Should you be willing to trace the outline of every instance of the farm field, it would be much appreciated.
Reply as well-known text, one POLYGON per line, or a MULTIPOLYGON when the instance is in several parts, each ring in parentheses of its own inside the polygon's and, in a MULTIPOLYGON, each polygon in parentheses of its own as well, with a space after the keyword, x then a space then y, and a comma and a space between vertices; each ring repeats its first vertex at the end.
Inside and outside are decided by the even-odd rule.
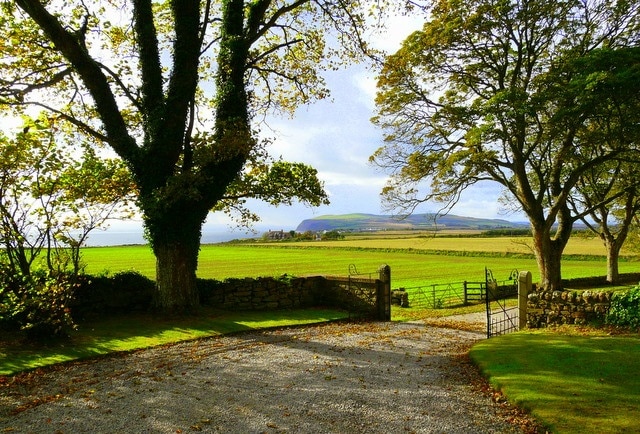
MULTIPOLYGON (((289 275, 348 275, 351 268, 361 274, 375 274, 381 264, 389 264, 392 268, 392 287, 411 287, 445 283, 483 280, 485 267, 491 269, 496 279, 501 280, 506 279, 514 269, 531 271, 535 282, 539 278, 535 261, 532 257, 514 249, 520 245, 509 238, 473 238, 439 237, 428 239, 414 237, 410 238, 378 238, 324 242, 296 243, 256 243, 203 245, 200 253, 198 277, 221 280, 231 278, 289 275), (459 254, 442 254, 443 251, 457 251, 459 254)), ((155 276, 155 262, 151 251, 148 246, 90 247, 82 250, 88 273, 97 274, 105 272, 114 273, 120 271, 135 270, 149 277, 155 276)), ((600 276, 606 274, 606 262, 604 256, 595 256, 594 252, 601 247, 598 240, 580 240, 571 243, 571 255, 587 255, 579 258, 569 256, 563 263, 563 278, 600 276)), ((620 262, 620 273, 640 272, 640 262, 630 261, 620 262)))
MULTIPOLYGON (((357 234, 347 235, 344 240, 328 241, 286 242, 281 244, 286 245, 312 247, 347 247, 393 249, 410 249, 434 251, 448 251, 481 252, 513 254, 533 254, 531 238, 519 236, 489 237, 474 236, 472 237, 445 235, 430 235, 426 233, 411 233, 407 236, 401 232, 394 232, 390 234, 382 233, 378 235, 357 234)), ((569 241, 564 253, 567 256, 587 255, 592 256, 603 256, 607 253, 600 239, 593 238, 573 237, 569 241)), ((623 250, 622 255, 631 254, 623 250)))

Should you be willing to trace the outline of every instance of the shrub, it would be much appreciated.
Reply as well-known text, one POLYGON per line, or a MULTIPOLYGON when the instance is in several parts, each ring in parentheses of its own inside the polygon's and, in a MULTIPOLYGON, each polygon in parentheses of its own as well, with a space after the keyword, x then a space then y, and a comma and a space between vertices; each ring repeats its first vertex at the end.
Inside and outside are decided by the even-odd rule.
POLYGON ((345 236, 340 232, 336 230, 331 230, 333 231, 329 231, 322 234, 322 240, 341 240, 345 238, 345 236))
POLYGON ((79 277, 79 283, 72 306, 73 315, 85 319, 91 316, 111 316, 119 314, 148 310, 151 306, 155 285, 154 281, 134 271, 116 273, 112 276, 104 275, 97 276, 85 275, 79 277))
POLYGON ((11 273, 4 269, 0 273, 0 320, 5 328, 24 330, 29 339, 36 340, 42 340, 61 337, 66 337, 75 326, 69 306, 72 300, 75 285, 70 277, 62 273, 54 273, 42 270, 37 270, 28 275, 20 273, 11 273))
POLYGON ((628 291, 615 293, 612 298, 610 308, 606 318, 606 323, 613 325, 640 328, 640 284, 634 288, 628 291))

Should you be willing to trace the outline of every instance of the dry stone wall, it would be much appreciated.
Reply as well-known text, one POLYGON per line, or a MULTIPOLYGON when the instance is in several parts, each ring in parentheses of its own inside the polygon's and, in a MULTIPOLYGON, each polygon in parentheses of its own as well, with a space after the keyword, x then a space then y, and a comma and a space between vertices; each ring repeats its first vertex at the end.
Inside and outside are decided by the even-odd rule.
MULTIPOLYGON (((604 321, 609 311, 613 292, 604 291, 580 290, 576 288, 602 287, 607 284, 606 276, 591 277, 563 280, 563 285, 568 288, 574 288, 574 290, 554 291, 546 291, 535 288, 528 294, 527 307, 527 327, 538 328, 551 325, 568 324, 583 324, 595 321, 604 321)), ((640 273, 625 273, 619 275, 618 284, 634 284, 640 281, 640 273)))
POLYGON ((209 281, 207 289, 201 292, 201 301, 205 304, 228 310, 269 310, 312 307, 321 303, 321 293, 324 286, 323 277, 319 276, 287 279, 269 277, 234 279, 228 279, 223 282, 217 282, 209 281))
POLYGON ((210 280, 200 280, 200 299, 203 304, 217 307, 227 310, 271 310, 314 307, 323 306, 344 309, 354 314, 372 316, 378 318, 382 315, 380 303, 385 302, 379 296, 382 283, 377 279, 364 279, 344 277, 322 276, 308 276, 310 277, 283 278, 263 277, 257 278, 229 279, 222 282, 210 280))
POLYGON ((583 324, 595 321, 604 321, 610 306, 612 292, 596 292, 588 290, 584 291, 539 291, 535 290, 528 295, 527 308, 527 326, 531 328, 545 327, 550 325, 573 324, 583 324))
POLYGON ((323 305, 344 306, 348 306, 350 311, 357 313, 375 312, 378 301, 377 292, 377 287, 371 279, 352 277, 326 277, 326 281, 327 285, 322 289, 318 295, 323 305))

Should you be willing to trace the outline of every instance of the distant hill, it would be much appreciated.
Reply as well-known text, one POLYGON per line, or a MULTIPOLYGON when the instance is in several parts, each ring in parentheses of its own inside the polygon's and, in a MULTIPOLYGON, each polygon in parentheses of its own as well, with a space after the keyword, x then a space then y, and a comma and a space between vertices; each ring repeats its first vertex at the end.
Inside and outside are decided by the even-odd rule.
POLYGON ((422 229, 426 230, 443 229, 478 229, 483 230, 528 227, 523 223, 516 223, 501 219, 486 219, 451 215, 439 216, 435 220, 435 214, 415 214, 402 219, 389 215, 359 214, 345 214, 343 215, 326 215, 304 220, 297 226, 296 231, 300 232, 313 231, 311 232, 337 230, 359 232, 365 231, 422 229))

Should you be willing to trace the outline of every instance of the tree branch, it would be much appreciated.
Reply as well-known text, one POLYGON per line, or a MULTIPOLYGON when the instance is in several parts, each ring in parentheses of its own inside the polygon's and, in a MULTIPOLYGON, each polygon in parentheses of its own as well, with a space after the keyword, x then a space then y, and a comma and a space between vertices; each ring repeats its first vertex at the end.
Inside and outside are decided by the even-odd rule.
POLYGON ((123 118, 113 93, 110 88, 106 77, 97 63, 88 53, 74 35, 65 29, 55 17, 47 11, 41 2, 36 0, 16 0, 16 4, 28 14, 41 28, 56 47, 73 66, 92 96, 105 128, 107 141, 120 157, 132 164, 137 165, 139 160, 139 150, 134 139, 129 135, 126 123, 123 118))
POLYGON ((151 0, 133 0, 134 24, 139 50, 139 54, 142 85, 142 112, 146 127, 145 136, 145 143, 153 138, 155 129, 159 128, 163 118, 160 114, 164 108, 164 102, 162 72, 158 47, 158 42, 151 0))
POLYGON ((259 5, 252 9, 251 20, 256 23, 252 29, 247 29, 248 44, 251 45, 261 38, 269 30, 275 26, 280 18, 286 14, 295 10, 305 4, 310 2, 310 0, 298 0, 275 11, 268 21, 265 22, 264 20, 266 13, 266 8, 264 3, 269 3, 269 0, 258 0, 259 5), (262 22, 264 23, 262 26, 256 25, 262 22))
POLYGON ((165 113, 162 131, 155 131, 155 140, 162 140, 162 149, 157 150, 167 158, 162 158, 164 170, 171 170, 178 158, 183 146, 185 125, 187 121, 189 109, 197 86, 201 36, 200 31, 200 2, 196 0, 173 0, 171 4, 175 23, 175 38, 173 46, 173 65, 170 77, 165 105, 165 113))

